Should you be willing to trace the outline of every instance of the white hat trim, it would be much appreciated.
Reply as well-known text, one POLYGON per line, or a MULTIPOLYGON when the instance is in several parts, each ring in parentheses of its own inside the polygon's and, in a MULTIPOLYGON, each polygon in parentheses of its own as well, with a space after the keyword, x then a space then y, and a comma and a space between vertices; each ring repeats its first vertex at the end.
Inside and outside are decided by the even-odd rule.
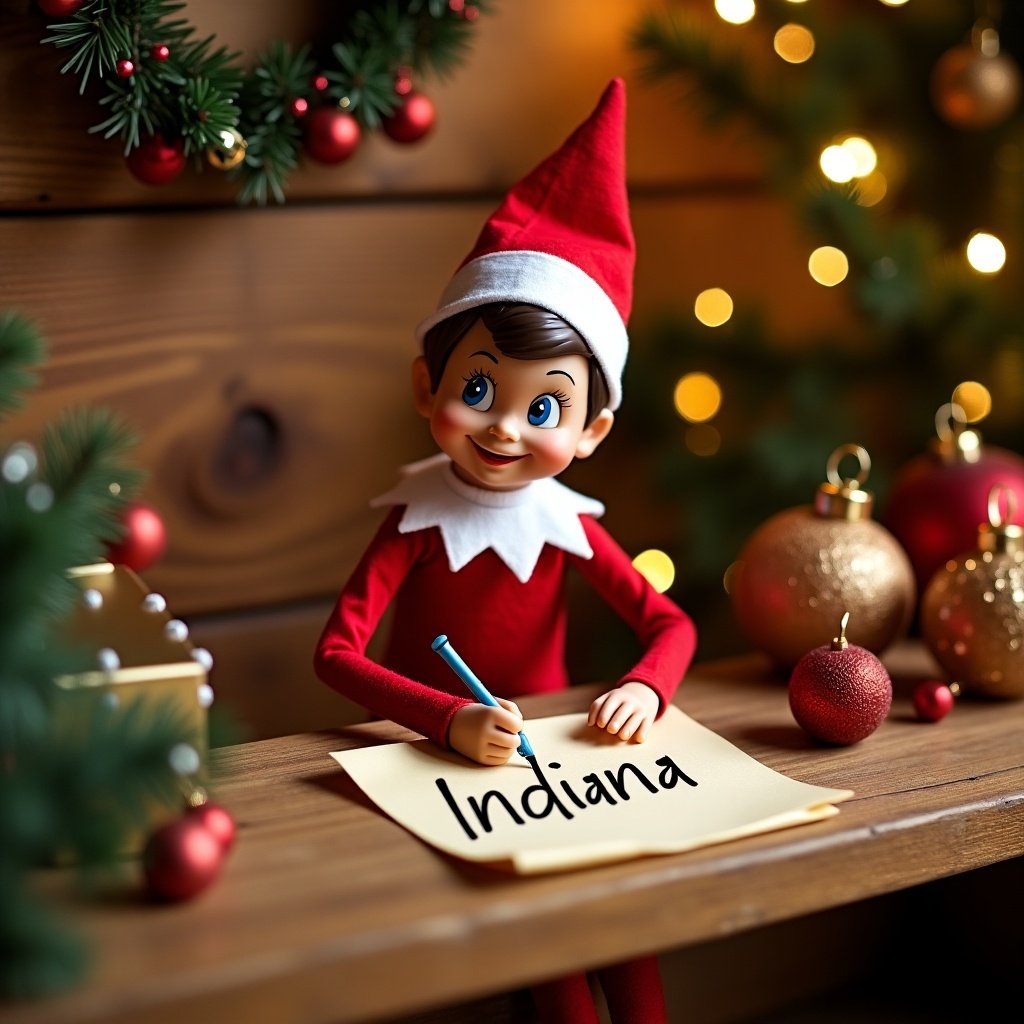
POLYGON ((609 408, 614 411, 620 405, 622 394, 621 380, 628 348, 628 335, 620 314, 603 288, 575 264, 554 255, 533 250, 509 250, 485 254, 469 262, 459 269, 443 292, 437 310, 420 323, 415 334, 420 342, 431 327, 457 313, 494 302, 519 302, 533 304, 555 313, 572 325, 588 344, 604 375, 610 393, 609 408))

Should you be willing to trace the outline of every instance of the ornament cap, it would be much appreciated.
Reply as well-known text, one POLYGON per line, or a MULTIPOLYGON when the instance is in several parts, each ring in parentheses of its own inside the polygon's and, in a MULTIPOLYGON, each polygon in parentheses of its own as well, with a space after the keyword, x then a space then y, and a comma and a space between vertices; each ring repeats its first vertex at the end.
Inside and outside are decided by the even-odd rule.
POLYGON ((952 402, 943 405, 936 411, 935 422, 937 437, 930 442, 931 449, 943 463, 974 463, 980 460, 982 452, 982 441, 980 433, 976 430, 968 427, 966 414, 960 405, 952 402))
POLYGON ((836 651, 846 650, 849 645, 846 635, 846 629, 850 618, 850 614, 847 610, 843 615, 840 621, 840 628, 838 636, 832 638, 831 645, 831 650, 836 651))
POLYGON ((1016 516, 1017 504, 1015 492, 1004 484, 998 482, 990 490, 988 498, 988 522, 980 525, 978 532, 978 547, 982 552, 1003 553, 1013 553, 1024 549, 1024 528, 1017 524, 1006 521, 1016 516), (1005 500, 1006 515, 1001 514, 1001 499, 1005 500))
POLYGON ((825 518, 843 519, 853 521, 871 519, 874 497, 873 493, 864 489, 862 485, 866 481, 871 465, 869 453, 861 446, 854 444, 844 444, 835 449, 830 456, 826 468, 827 481, 820 485, 815 496, 814 509, 818 516, 825 518), (846 455, 852 455, 858 459, 860 470, 854 478, 842 478, 838 468, 846 455))

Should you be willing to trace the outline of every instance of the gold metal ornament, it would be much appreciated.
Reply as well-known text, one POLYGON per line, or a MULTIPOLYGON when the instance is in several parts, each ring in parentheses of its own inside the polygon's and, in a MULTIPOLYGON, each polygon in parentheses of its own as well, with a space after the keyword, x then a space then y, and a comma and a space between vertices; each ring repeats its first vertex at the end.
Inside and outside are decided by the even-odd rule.
POLYGON ((878 654, 906 632, 914 612, 916 593, 913 570, 904 549, 890 532, 871 518, 873 494, 863 488, 870 468, 868 452, 859 445, 842 445, 828 459, 827 480, 819 487, 812 504, 781 511, 767 520, 746 540, 731 577, 730 596, 738 627, 753 646, 769 656, 778 668, 788 669, 835 630, 835 623, 848 611, 855 626, 848 641, 878 654), (853 455, 860 466, 856 477, 843 477, 838 470, 844 458, 853 455))
POLYGON ((958 681, 963 692, 999 698, 1024 698, 1024 528, 1008 521, 1016 515, 1016 494, 1003 484, 995 484, 988 495, 988 522, 979 525, 977 550, 956 557, 935 573, 924 592, 921 608, 921 633, 930 651, 950 678, 958 681), (1006 516, 1000 507, 1005 500, 1006 516))
POLYGON ((979 20, 972 29, 971 40, 946 51, 936 64, 931 77, 931 96, 937 111, 950 125, 966 129, 985 129, 1004 121, 1019 103, 1021 92, 1021 76, 1018 66, 1011 58, 1000 52, 999 36, 995 26, 989 20, 979 20))
POLYGON ((206 151, 207 161, 215 168, 221 170, 228 170, 238 165, 244 159, 247 147, 247 142, 236 129, 226 129, 220 133, 220 144, 208 147, 206 151))

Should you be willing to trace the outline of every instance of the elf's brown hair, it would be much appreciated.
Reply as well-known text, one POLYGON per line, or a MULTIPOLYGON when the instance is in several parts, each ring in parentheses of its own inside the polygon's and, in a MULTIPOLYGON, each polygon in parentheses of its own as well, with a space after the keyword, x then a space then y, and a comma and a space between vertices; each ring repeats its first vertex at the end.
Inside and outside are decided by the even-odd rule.
POLYGON ((610 403, 610 394, 601 370, 581 335, 561 317, 541 307, 522 303, 492 303, 454 314, 433 326, 424 337, 423 350, 429 373, 431 391, 436 392, 452 351, 478 320, 482 321, 492 335, 495 345, 502 354, 517 359, 541 359, 573 354, 583 355, 588 359, 587 426, 610 403))

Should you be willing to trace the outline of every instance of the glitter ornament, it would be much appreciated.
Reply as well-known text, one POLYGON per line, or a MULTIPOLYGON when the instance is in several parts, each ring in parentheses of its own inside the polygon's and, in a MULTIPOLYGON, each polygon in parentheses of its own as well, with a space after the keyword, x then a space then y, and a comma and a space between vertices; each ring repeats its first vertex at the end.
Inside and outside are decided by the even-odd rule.
POLYGON ((792 672, 788 688, 790 708, 798 724, 809 734, 822 742, 838 745, 850 745, 861 741, 877 729, 890 710, 892 698, 892 685, 888 672, 876 656, 863 648, 849 643, 845 636, 850 614, 845 612, 841 618, 839 634, 831 642, 813 649, 800 658, 792 672))
POLYGON ((949 560, 971 549, 976 541, 979 523, 983 522, 990 489, 1000 481, 1024 495, 1024 459, 1012 451, 982 444, 979 432, 967 427, 964 410, 952 402, 938 408, 935 420, 936 435, 926 452, 915 457, 897 471, 880 516, 881 521, 901 543, 913 565, 918 592, 922 594, 934 575, 949 560))
POLYGON ((998 32, 991 23, 980 21, 973 27, 971 40, 949 50, 941 56, 933 71, 930 84, 932 101, 937 111, 946 122, 957 128, 975 130, 990 128, 1006 120, 1018 105, 1021 93, 1021 78, 1018 66, 1010 57, 1001 53, 998 32))
POLYGON ((857 645, 878 654, 906 632, 915 609, 916 593, 912 567, 902 547, 888 530, 871 518, 873 495, 862 487, 870 468, 869 454, 861 446, 846 444, 834 450, 827 463, 827 481, 819 487, 813 505, 801 506, 778 513, 760 526, 747 540, 736 563, 730 593, 737 624, 747 639, 780 667, 788 669, 832 631, 843 612, 852 612, 857 645), (860 469, 857 477, 843 479, 839 473, 840 462, 847 454, 857 458, 860 469))
POLYGON ((1016 514, 1016 493, 999 483, 992 488, 988 502, 988 522, 978 526, 976 548, 950 560, 930 581, 922 598, 920 618, 923 639, 949 678, 956 679, 964 692, 999 698, 1019 698, 1024 696, 1024 528, 1007 521, 1016 514), (1004 497, 1007 514, 1003 517, 999 505, 1004 497))

